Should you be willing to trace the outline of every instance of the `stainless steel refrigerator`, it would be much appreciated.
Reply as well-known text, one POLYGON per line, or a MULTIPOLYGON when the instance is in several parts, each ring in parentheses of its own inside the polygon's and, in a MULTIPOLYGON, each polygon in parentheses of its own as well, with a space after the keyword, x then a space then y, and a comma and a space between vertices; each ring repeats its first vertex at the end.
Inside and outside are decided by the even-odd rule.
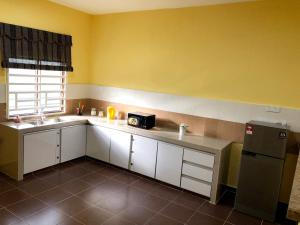
POLYGON ((283 169, 288 135, 288 131, 286 126, 279 124, 269 123, 257 121, 252 121, 246 124, 245 135, 240 168, 237 191, 235 203, 235 209, 244 213, 270 221, 274 221, 275 220, 283 169))

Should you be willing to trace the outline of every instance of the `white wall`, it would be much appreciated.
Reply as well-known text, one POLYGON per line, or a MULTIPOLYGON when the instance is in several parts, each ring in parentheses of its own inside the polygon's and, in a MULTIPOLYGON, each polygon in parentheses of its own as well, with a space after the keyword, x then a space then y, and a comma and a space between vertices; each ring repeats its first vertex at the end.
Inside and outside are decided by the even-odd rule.
MULTIPOLYGON (((67 98, 72 99, 89 98, 130 105, 167 111, 187 114, 192 115, 229 121, 236 122, 245 123, 251 120, 261 120, 271 122, 277 122, 286 123, 289 125, 290 129, 296 132, 300 132, 300 110, 276 107, 272 108, 269 106, 235 102, 219 100, 198 98, 194 97, 182 96, 152 92, 110 87, 91 85, 69 84, 67 88, 67 98), (267 112, 271 110, 278 112, 267 112)), ((0 103, 5 101, 5 85, 1 84, 0 87, 0 103)))

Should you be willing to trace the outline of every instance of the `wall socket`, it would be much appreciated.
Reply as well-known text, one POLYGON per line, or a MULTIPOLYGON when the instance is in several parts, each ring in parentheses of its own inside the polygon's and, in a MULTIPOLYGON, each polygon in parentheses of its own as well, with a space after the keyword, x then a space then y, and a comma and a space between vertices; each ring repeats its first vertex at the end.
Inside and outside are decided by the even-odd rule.
POLYGON ((276 106, 266 106, 265 109, 266 112, 279 113, 281 112, 281 108, 276 106))

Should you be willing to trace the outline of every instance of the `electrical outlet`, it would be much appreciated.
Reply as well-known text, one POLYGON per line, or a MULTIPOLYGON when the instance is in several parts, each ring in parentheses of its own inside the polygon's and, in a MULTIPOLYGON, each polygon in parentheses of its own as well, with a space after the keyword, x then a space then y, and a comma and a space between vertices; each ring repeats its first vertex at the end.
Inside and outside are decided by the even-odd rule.
POLYGON ((266 106, 265 109, 266 112, 279 113, 281 112, 281 108, 276 106, 266 106))

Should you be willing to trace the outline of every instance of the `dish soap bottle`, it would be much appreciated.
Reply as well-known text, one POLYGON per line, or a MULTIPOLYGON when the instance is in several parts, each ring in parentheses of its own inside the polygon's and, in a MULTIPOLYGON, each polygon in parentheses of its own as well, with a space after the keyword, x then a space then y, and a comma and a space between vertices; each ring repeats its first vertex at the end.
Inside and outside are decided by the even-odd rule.
POLYGON ((113 106, 108 106, 107 109, 107 119, 110 120, 116 119, 115 118, 116 111, 115 108, 113 106))

